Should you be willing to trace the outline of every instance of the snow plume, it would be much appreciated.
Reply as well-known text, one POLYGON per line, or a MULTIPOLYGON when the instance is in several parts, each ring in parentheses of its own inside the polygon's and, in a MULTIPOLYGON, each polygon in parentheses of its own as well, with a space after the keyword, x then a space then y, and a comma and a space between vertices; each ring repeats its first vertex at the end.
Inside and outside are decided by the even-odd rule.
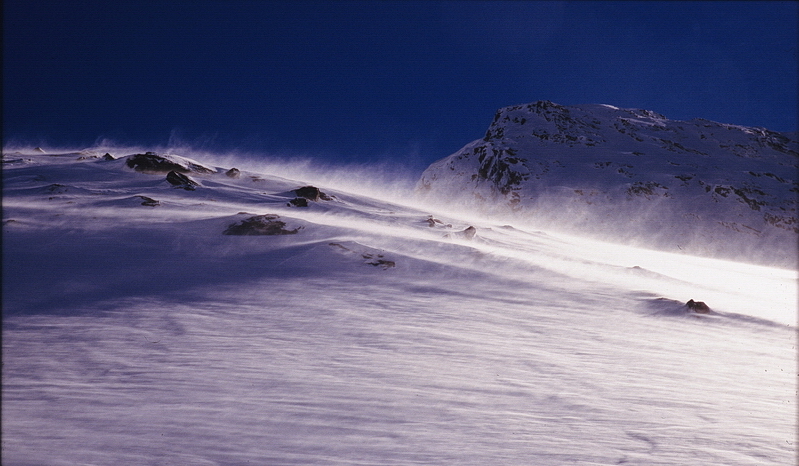
POLYGON ((696 206, 690 199, 681 201, 667 198, 631 199, 624 194, 614 197, 588 189, 577 189, 562 187, 532 196, 521 205, 510 203, 504 195, 495 192, 477 193, 466 190, 454 194, 416 192, 427 204, 460 216, 468 215, 494 219, 495 221, 524 225, 529 228, 592 238, 606 242, 714 258, 754 263, 796 270, 798 261, 796 235, 793 231, 773 228, 762 222, 756 228, 729 220, 728 216, 708 211, 697 213, 696 206))
MULTIPOLYGON (((693 286, 701 286, 732 312, 764 316, 783 315, 782 322, 792 322, 793 291, 784 281, 794 257, 782 257, 780 277, 774 284, 745 285, 770 292, 730 303, 724 296, 736 296, 736 291, 702 275, 710 269, 698 267, 699 273, 683 274, 669 264, 688 264, 696 252, 730 258, 732 249, 745 259, 764 252, 762 248, 745 251, 735 240, 707 236, 712 230, 695 231, 670 222, 678 213, 670 198, 636 199, 614 203, 607 193, 581 198, 570 189, 552 191, 521 207, 504 202, 507 197, 495 190, 460 190, 454 195, 425 196, 411 190, 411 179, 398 166, 328 165, 309 159, 268 158, 236 153, 216 154, 183 148, 158 149, 176 160, 209 168, 212 173, 188 173, 197 187, 188 193, 157 175, 136 174, 124 161, 124 155, 147 152, 137 148, 103 145, 95 148, 71 150, 48 147, 45 155, 30 149, 4 151, 4 163, 9 174, 18 173, 4 193, 9 226, 41 236, 42 244, 60 244, 82 234, 102 235, 101 240, 110 249, 117 239, 105 237, 120 224, 139 232, 135 245, 151 237, 154 257, 168 255, 171 248, 190 249, 192 233, 185 232, 173 237, 169 233, 175 224, 190 229, 205 224, 220 231, 255 214, 285 217, 285 231, 309 231, 311 225, 322 225, 348 238, 378 235, 381 241, 369 240, 379 250, 393 251, 441 266, 458 267, 472 263, 482 255, 501 257, 533 270, 546 270, 571 279, 598 281, 616 287, 639 283, 628 275, 626 269, 669 270, 664 274, 690 286, 671 288, 670 298, 687 301, 693 286), (317 186, 331 201, 302 201, 309 209, 295 207, 296 189, 306 185, 317 186), (580 251, 579 260, 550 252, 564 245, 558 238, 580 251), (449 249, 451 243, 462 243, 479 256, 457 254, 449 249), (234 167, 241 171, 241 179, 224 175, 234 167), (772 303, 759 312, 752 309, 757 301, 772 303), (715 242, 720 250, 697 248, 715 242), (118 158, 114 161, 102 161, 106 153, 118 158), (535 239, 534 247, 526 246, 525 239, 535 239), (430 244, 441 250, 431 255, 430 244), (652 245, 660 247, 664 252, 651 251, 652 245), (164 234, 170 239, 156 240, 164 234), (57 212, 50 210, 58 202, 57 212)), ((207 258, 241 254, 227 239, 214 238, 207 258)), ((72 252, 62 244, 61 267, 80 259, 84 247, 76 243, 72 252)), ((647 284, 645 279, 638 289, 664 294, 667 288, 657 281, 647 284)), ((740 272, 721 260, 712 266, 740 277, 740 272)), ((200 269, 212 266, 194 257, 192 268, 200 269)), ((119 252, 99 259, 130 255, 127 244, 119 252)), ((20 280, 20 287, 35 286, 37 280, 20 280)), ((70 288, 83 289, 71 281, 60 288, 65 292, 70 288)), ((518 274, 501 273, 510 280, 522 279, 518 274)), ((139 269, 137 259, 126 266, 131 270, 139 269)), ((348 245, 340 250, 357 255, 348 245)), ((743 277, 726 281, 742 284, 743 277)), ((377 252, 362 252, 377 258, 377 252)), ((765 244, 759 236, 757 246, 765 244)))
POLYGON ((651 111, 599 105, 567 107, 545 101, 499 109, 484 138, 465 145, 460 151, 431 165, 423 174, 417 187, 420 195, 438 204, 459 205, 488 214, 527 222, 540 228, 559 230, 636 245, 795 268, 797 264, 799 189, 799 141, 786 134, 701 120, 675 121, 651 111))
POLYGON ((382 199, 402 202, 411 200, 419 173, 412 171, 401 163, 388 161, 373 163, 355 163, 343 164, 327 162, 315 157, 248 156, 236 156, 227 164, 239 164, 247 169, 258 172, 269 173, 289 179, 300 179, 335 189, 382 199))
POLYGON ((3 420, 2 464, 386 464, 475 465, 498 464, 668 464, 783 465, 795 458, 796 278, 794 271, 621 246, 480 216, 476 210, 466 215, 379 199, 395 196, 368 167, 329 167, 172 148, 127 150, 105 147, 79 150, 11 151, 3 152, 3 420), (163 168, 136 171, 123 156, 151 151, 166 155, 194 184, 174 180, 163 168), (347 191, 352 186, 375 196, 347 191))
MULTIPOLYGON (((48 154, 82 154, 88 156, 97 156, 109 153, 117 158, 138 153, 153 152, 161 154, 172 154, 196 160, 208 165, 246 170, 326 186, 330 188, 386 199, 404 199, 411 202, 415 185, 421 172, 418 168, 404 163, 404 157, 380 157, 379 161, 364 163, 346 163, 332 162, 322 155, 288 155, 277 152, 242 149, 205 149, 208 144, 188 141, 174 132, 166 144, 142 145, 121 144, 107 138, 99 138, 94 145, 80 148, 45 144, 36 145, 13 143, 6 144, 3 150, 8 154, 33 152, 39 146, 48 154)), ((418 155, 411 154, 410 158, 417 161, 418 155)))

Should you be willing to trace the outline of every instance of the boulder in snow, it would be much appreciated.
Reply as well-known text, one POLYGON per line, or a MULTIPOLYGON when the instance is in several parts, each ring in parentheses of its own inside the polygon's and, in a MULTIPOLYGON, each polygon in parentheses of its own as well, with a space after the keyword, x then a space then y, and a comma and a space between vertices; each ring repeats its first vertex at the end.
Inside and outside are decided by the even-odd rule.
POLYGON ((328 244, 338 252, 348 256, 357 257, 359 256, 363 261, 364 264, 381 268, 384 270, 391 268, 396 267, 395 261, 385 259, 384 254, 375 250, 358 245, 355 243, 350 246, 359 246, 358 249, 362 249, 361 253, 340 243, 330 243, 328 244))
POLYGON ((452 224, 445 224, 440 220, 430 215, 426 220, 427 223, 429 227, 433 228, 434 227, 441 227, 452 228, 452 224))
POLYGON ((710 307, 705 303, 700 301, 698 302, 691 299, 686 304, 686 306, 690 312, 701 314, 706 314, 710 313, 710 307))
POLYGON ((326 194, 319 190, 319 188, 312 186, 305 186, 294 190, 294 192, 298 197, 313 201, 324 200, 332 200, 332 198, 326 194))
POLYGON ((144 196, 140 195, 136 196, 142 200, 141 205, 146 206, 155 207, 160 205, 160 201, 144 196))
POLYGON ((308 207, 308 199, 301 197, 296 197, 298 198, 291 199, 287 204, 290 208, 290 206, 301 207, 308 207))
POLYGON ((270 214, 253 216, 231 225, 222 233, 226 235, 243 235, 248 236, 296 234, 303 227, 298 227, 294 229, 286 229, 286 223, 280 220, 278 215, 270 214))
POLYGON ((171 171, 166 175, 166 179, 172 186, 194 191, 199 184, 186 175, 182 173, 175 171, 171 171))
POLYGON ((167 173, 171 171, 179 173, 187 173, 210 174, 215 172, 215 170, 190 159, 174 155, 160 155, 153 152, 147 152, 144 154, 136 154, 128 156, 126 163, 128 167, 132 168, 137 171, 145 173, 167 173))
POLYGON ((469 240, 473 239, 476 234, 477 230, 474 226, 470 226, 468 227, 462 231, 454 233, 455 237, 464 239, 469 240))

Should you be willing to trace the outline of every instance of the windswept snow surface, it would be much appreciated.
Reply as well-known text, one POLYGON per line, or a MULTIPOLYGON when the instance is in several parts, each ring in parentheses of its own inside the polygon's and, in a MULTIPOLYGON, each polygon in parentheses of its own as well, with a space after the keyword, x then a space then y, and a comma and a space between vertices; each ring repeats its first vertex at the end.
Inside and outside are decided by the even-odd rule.
POLYGON ((403 197, 355 194, 343 184, 316 185, 326 196, 298 202, 295 190, 313 182, 238 164, 239 173, 190 153, 179 159, 196 186, 170 185, 164 173, 142 173, 128 166, 125 152, 108 161, 97 150, 44 154, 32 150, 3 154, 3 283, 2 464, 7 465, 138 464, 403 465, 571 464, 708 465, 786 465, 796 460, 796 272, 790 270, 632 248, 503 223, 442 213, 403 197), (275 235, 233 235, 248 221, 275 235), (693 313, 684 304, 691 299, 708 303, 710 313, 693 313), (212 168, 212 173, 190 170, 194 165, 212 168))
POLYGON ((685 121, 671 120, 651 110, 622 109, 608 105, 563 106, 547 101, 501 108, 482 139, 469 143, 459 151, 429 166, 419 181, 419 191, 435 200, 463 204, 490 214, 511 212, 516 221, 525 219, 547 229, 574 231, 600 239, 622 241, 657 249, 796 268, 799 238, 799 141, 794 133, 779 133, 762 128, 731 125, 700 119, 685 121))

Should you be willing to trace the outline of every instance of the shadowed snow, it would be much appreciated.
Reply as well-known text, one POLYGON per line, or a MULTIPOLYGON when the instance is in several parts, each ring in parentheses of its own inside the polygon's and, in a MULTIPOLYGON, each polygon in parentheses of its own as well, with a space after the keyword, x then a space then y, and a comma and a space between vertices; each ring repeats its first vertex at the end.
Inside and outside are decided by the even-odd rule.
POLYGON ((170 185, 163 173, 141 173, 89 151, 53 156, 31 151, 4 155, 2 464, 444 464, 676 464, 783 465, 795 458, 796 278, 795 271, 623 246, 479 217, 443 212, 397 194, 402 189, 347 191, 345 181, 326 183, 248 167, 246 160, 224 159, 224 165, 188 152, 189 159, 214 168, 212 173, 190 175, 199 183, 193 192, 170 185), (225 235, 226 230, 249 221, 260 231, 289 231, 293 234, 225 235), (292 204, 297 189, 311 185, 327 195, 309 197, 306 207, 292 204), (707 302, 711 313, 692 312, 688 300, 707 302), (239 177, 225 175, 235 164, 239 177))

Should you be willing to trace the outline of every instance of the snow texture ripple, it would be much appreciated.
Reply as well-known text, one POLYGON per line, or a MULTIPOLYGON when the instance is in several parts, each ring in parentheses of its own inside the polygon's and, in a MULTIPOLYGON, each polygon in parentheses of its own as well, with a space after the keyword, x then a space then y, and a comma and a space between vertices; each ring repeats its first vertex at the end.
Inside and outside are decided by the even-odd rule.
POLYGON ((3 154, 3 283, 2 464, 7 465, 140 464, 401 465, 571 464, 706 465, 790 465, 796 454, 796 277, 795 270, 624 246, 475 216, 455 216, 408 198, 381 199, 322 184, 309 192, 309 181, 238 166, 219 167, 197 155, 166 157, 186 168, 182 174, 197 183, 192 191, 169 183, 167 171, 140 171, 126 164, 130 155, 89 151, 49 154, 27 151, 3 154), (708 303, 709 312, 696 312, 685 304, 691 299, 708 303))

